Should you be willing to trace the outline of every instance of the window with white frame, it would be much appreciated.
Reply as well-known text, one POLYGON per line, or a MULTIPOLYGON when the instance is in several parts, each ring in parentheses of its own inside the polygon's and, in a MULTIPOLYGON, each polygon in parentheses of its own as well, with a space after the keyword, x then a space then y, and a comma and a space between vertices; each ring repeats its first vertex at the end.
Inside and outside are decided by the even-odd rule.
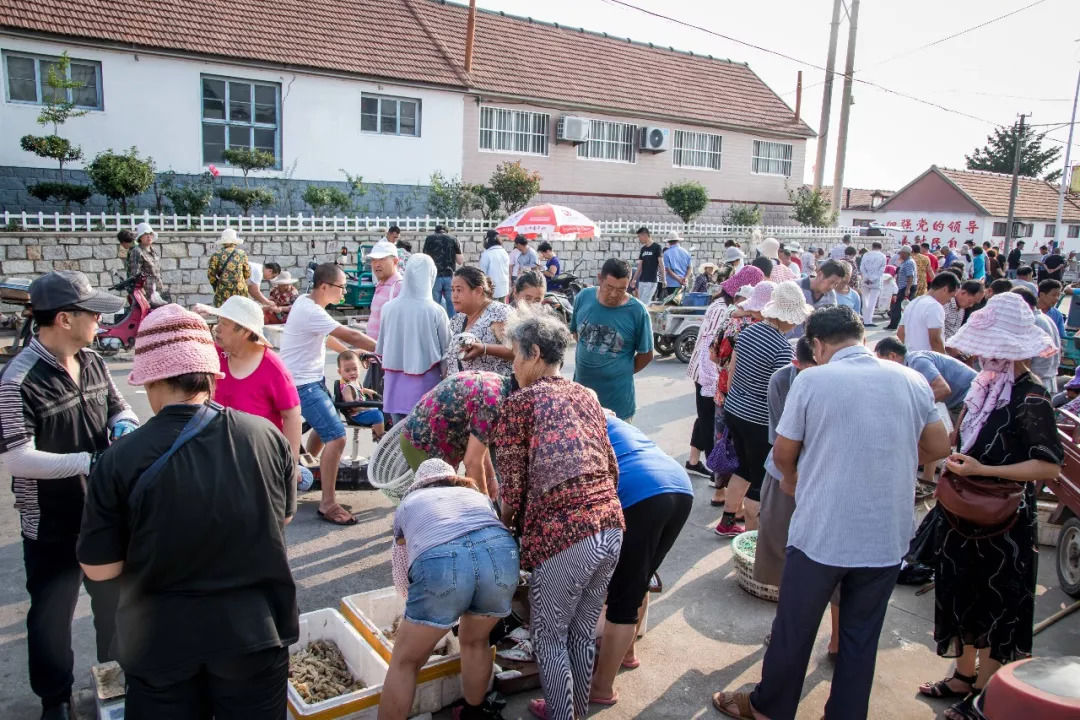
POLYGON ((590 131, 590 140, 578 145, 577 154, 579 158, 629 163, 636 162, 636 150, 635 141, 637 137, 637 129, 635 125, 627 123, 597 120, 591 120, 590 131))
POLYGON ((997 237, 1004 237, 1006 233, 1007 222, 994 222, 992 229, 992 236, 997 237))
MULTIPOLYGON (((4 51, 3 55, 7 101, 42 104, 55 92, 47 85, 50 69, 60 70, 60 58, 56 56, 44 56, 4 51)), ((69 63, 64 79, 70 81, 81 83, 81 87, 60 90, 61 96, 57 100, 73 103, 77 108, 97 110, 104 109, 101 88, 101 66, 99 62, 72 58, 69 63)))
POLYGON ((544 113, 500 108, 484 105, 480 109, 479 138, 479 150, 523 154, 548 155, 550 115, 544 113))
POLYGON ((753 143, 752 172, 756 174, 780 175, 790 177, 792 170, 793 144, 769 141, 755 140, 753 143))
POLYGON ((1069 225, 1067 231, 1067 238, 1071 239, 1075 239, 1080 238, 1080 225, 1069 225))
POLYGON ((281 168, 280 138, 280 84, 267 83, 208 76, 202 76, 202 124, 203 164, 224 163, 223 150, 239 148, 264 151, 272 154, 276 159, 275 167, 281 168))
POLYGON ((419 137, 421 133, 421 103, 420 99, 377 95, 363 93, 361 99, 361 131, 366 132, 395 135, 419 137))
POLYGON ((722 136, 717 134, 679 130, 675 130, 674 135, 672 157, 673 166, 677 167, 721 170, 722 136))
POLYGON ((1044 237, 1049 238, 1054 238, 1056 231, 1056 226, 1051 223, 1047 223, 1044 228, 1044 237))

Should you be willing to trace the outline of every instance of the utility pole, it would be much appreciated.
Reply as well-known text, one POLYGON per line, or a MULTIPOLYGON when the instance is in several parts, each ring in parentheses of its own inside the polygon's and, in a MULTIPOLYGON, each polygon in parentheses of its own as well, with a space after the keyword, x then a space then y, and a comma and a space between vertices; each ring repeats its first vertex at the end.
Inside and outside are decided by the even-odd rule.
POLYGON ((1065 153, 1064 164, 1055 223, 1055 238, 1058 242, 1058 248, 1064 249, 1066 240, 1063 223, 1063 213, 1066 190, 1070 182, 1070 160, 1073 137, 1076 121, 1077 101, 1080 96, 1080 72, 1078 72, 1076 90, 1074 94, 1074 102, 1065 153))
POLYGON ((842 0, 834 0, 831 25, 829 45, 823 94, 814 178, 814 189, 818 191, 822 186, 823 182, 831 108, 831 102, 840 16, 842 0))
POLYGON ((835 165, 832 196, 832 208, 834 213, 838 215, 841 205, 846 154, 847 136, 850 113, 854 66, 859 6, 859 0, 852 0, 849 22, 849 36, 847 46, 846 63, 842 97, 840 123, 837 138, 837 151, 835 165))
POLYGON ((1013 169, 1004 248, 1005 256, 1011 251, 1011 242, 1013 235, 1013 230, 1015 207, 1018 190, 1018 180, 1024 131, 1025 114, 1021 114, 1015 138, 1014 164, 1013 169))

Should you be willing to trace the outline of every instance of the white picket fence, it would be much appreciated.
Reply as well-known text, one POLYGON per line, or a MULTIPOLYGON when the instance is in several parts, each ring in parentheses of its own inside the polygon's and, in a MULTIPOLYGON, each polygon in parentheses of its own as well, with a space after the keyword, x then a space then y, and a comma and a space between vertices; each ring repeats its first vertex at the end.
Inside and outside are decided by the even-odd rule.
MULTIPOLYGON (((400 217, 280 215, 209 215, 197 216, 169 214, 71 213, 17 212, 3 211, 3 231, 20 229, 33 232, 116 232, 122 229, 133 229, 139 222, 149 222, 157 232, 184 232, 217 233, 229 226, 246 233, 294 233, 305 232, 328 233, 383 233, 390 225, 396 225, 405 233, 431 231, 437 223, 446 226, 450 232, 477 233, 495 227, 498 223, 477 218, 400 217)), ((632 234, 643 225, 648 226, 654 236, 661 237, 665 233, 675 231, 684 235, 719 236, 749 236, 753 228, 721 224, 668 222, 655 223, 621 219, 597 221, 601 234, 632 234)), ((788 238, 838 238, 844 234, 858 235, 860 228, 853 227, 760 226, 760 230, 765 237, 788 238)))

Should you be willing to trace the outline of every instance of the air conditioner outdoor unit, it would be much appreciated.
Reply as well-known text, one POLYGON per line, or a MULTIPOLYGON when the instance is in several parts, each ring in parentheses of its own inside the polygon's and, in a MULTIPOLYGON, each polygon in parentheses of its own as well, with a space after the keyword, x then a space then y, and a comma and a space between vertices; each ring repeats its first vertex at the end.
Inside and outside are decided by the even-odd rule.
POLYGON ((671 145, 671 137, 670 130, 666 128, 652 127, 643 127, 640 131, 640 149, 644 151, 660 152, 669 150, 671 145))
POLYGON ((571 116, 563 116, 557 123, 556 137, 557 141, 578 143, 588 141, 590 137, 590 131, 591 121, 587 118, 571 116))

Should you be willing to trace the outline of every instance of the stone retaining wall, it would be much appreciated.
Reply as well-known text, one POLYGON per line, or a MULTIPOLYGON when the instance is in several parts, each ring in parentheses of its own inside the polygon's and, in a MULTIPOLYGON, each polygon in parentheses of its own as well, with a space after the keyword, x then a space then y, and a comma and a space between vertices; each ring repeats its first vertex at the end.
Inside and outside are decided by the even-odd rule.
MULTIPOLYGON (((86 273, 96 285, 105 288, 115 284, 114 273, 124 274, 124 254, 113 233, 0 233, 0 277, 34 277, 54 269, 75 269, 86 273)), ((302 279, 308 262, 342 261, 346 267, 355 267, 359 244, 378 241, 378 234, 324 233, 248 234, 243 245, 251 260, 258 262, 275 262, 302 279)), ((212 292, 205 273, 211 256, 215 251, 215 235, 194 232, 160 233, 155 245, 159 253, 163 282, 176 301, 185 305, 211 301, 212 292)), ((597 239, 553 242, 565 271, 571 271, 591 285, 605 259, 616 256, 635 264, 640 245, 633 235, 611 235, 597 239)), ((691 236, 682 242, 697 263, 722 257, 726 236, 691 236)), ((481 253, 483 234, 458 234, 467 263, 475 263, 481 253)), ((403 235, 417 252, 421 249, 424 234, 403 235)), ((804 238, 801 243, 832 245, 838 240, 816 238, 804 238)), ((745 251, 749 249, 749 237, 735 237, 745 251)))

